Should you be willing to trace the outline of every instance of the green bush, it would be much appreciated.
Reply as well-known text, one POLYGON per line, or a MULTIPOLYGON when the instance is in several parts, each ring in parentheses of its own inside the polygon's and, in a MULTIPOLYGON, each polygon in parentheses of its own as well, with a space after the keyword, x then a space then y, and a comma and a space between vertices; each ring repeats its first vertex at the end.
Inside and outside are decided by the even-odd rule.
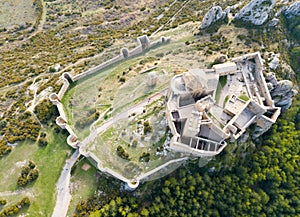
POLYGON ((23 166, 21 171, 21 175, 18 177, 17 184, 19 187, 23 187, 29 183, 30 183, 37 179, 39 175, 39 171, 36 169, 36 165, 33 161, 29 161, 28 166, 23 166))
POLYGON ((6 205, 7 201, 4 199, 0 199, 0 205, 6 205))
POLYGON ((150 160, 150 153, 146 152, 143 152, 139 158, 139 161, 144 162, 149 162, 150 160))
POLYGON ((123 147, 119 145, 117 148, 117 155, 122 158, 126 160, 129 160, 129 154, 125 151, 123 147))

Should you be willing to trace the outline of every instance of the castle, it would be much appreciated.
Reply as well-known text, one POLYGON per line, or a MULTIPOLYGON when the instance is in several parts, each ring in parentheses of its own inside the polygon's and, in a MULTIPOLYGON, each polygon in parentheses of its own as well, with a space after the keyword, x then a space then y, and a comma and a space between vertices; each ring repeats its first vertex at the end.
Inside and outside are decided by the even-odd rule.
MULTIPOLYGON (((235 58, 228 62, 221 64, 214 65, 211 69, 194 69, 179 75, 174 76, 170 84, 166 112, 166 118, 173 135, 168 148, 172 151, 182 153, 182 158, 172 160, 132 179, 128 179, 111 168, 103 167, 103 162, 100 161, 94 153, 85 150, 83 142, 87 143, 98 135, 93 132, 93 136, 85 139, 84 142, 79 140, 76 134, 68 123, 67 116, 62 105, 61 100, 72 83, 98 72, 102 69, 122 60, 129 58, 141 53, 146 50, 156 46, 170 41, 170 38, 162 37, 156 41, 150 42, 147 36, 142 36, 137 39, 139 45, 130 51, 126 48, 122 48, 119 55, 105 62, 78 75, 72 76, 68 73, 62 74, 63 85, 58 94, 53 93, 48 97, 52 103, 57 106, 60 116, 56 118, 57 125, 68 131, 67 144, 76 149, 78 149, 81 154, 95 162, 97 168, 101 171, 111 175, 127 183, 130 188, 136 188, 140 181, 155 173, 171 164, 186 160, 190 155, 200 157, 211 157, 220 153, 227 145, 226 139, 238 139, 251 124, 255 123, 257 127, 262 133, 269 129, 276 120, 280 113, 280 108, 275 107, 262 73, 263 67, 263 63, 259 53, 246 54, 241 57, 235 58)), ((148 79, 151 85, 155 85, 155 74, 150 74, 148 79)))
POLYGON ((175 76, 172 80, 167 106, 167 119, 173 135, 170 145, 170 149, 179 152, 187 153, 201 157, 210 157, 218 154, 225 148, 227 144, 225 140, 229 138, 236 140, 243 134, 250 125, 255 123, 262 133, 266 131, 274 124, 280 113, 281 109, 275 106, 262 73, 263 67, 263 62, 259 53, 257 52, 234 58, 229 62, 215 65, 210 69, 193 69, 180 75, 175 76), (223 80, 223 87, 220 81, 223 80))

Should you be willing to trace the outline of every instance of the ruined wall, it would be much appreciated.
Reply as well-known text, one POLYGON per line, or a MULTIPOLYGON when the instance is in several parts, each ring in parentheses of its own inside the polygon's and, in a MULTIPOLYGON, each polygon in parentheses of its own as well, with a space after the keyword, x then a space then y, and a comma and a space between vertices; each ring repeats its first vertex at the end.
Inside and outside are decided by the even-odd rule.
POLYGON ((75 81, 79 80, 100 70, 124 59, 140 54, 145 50, 152 48, 155 46, 161 45, 161 44, 170 42, 170 38, 164 37, 160 37, 162 38, 151 43, 147 36, 142 36, 137 38, 137 40, 138 46, 131 50, 129 50, 126 48, 122 48, 119 55, 115 57, 100 64, 99 65, 88 70, 73 77, 72 80, 75 81))
POLYGON ((127 183, 130 188, 136 188, 139 184, 139 180, 129 180, 124 177, 118 173, 108 168, 103 168, 102 163, 96 156, 91 153, 86 153, 84 150, 80 149, 80 143, 77 136, 70 126, 67 121, 67 116, 64 110, 62 105, 61 100, 68 89, 71 83, 77 81, 97 72, 106 67, 125 59, 141 53, 146 50, 158 45, 169 42, 170 38, 161 37, 161 40, 154 41, 151 45, 149 38, 146 36, 142 36, 137 38, 138 46, 131 50, 126 49, 128 48, 123 48, 120 50, 120 54, 115 57, 100 64, 99 65, 79 74, 73 77, 69 73, 65 73, 60 77, 63 81, 63 85, 60 90, 58 94, 54 93, 50 94, 49 99, 57 108, 60 116, 56 118, 56 122, 59 127, 68 131, 69 135, 67 138, 67 142, 72 148, 79 149, 80 153, 87 157, 90 157, 97 162, 97 168, 102 171, 107 173, 127 183))

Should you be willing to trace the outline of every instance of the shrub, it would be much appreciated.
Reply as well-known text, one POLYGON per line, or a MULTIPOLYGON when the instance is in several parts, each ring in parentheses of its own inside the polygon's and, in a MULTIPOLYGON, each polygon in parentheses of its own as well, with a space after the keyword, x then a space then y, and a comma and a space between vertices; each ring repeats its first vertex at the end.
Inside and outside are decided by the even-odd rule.
POLYGON ((135 147, 133 148, 137 147, 138 141, 136 140, 135 139, 132 143, 132 147, 135 147))
POLYGON ((0 199, 0 205, 5 205, 7 202, 5 199, 0 199))
POLYGON ((145 120, 144 125, 144 135, 145 135, 153 130, 152 129, 152 128, 147 120, 146 122, 145 120))
POLYGON ((122 158, 126 160, 129 160, 129 154, 125 151, 123 147, 119 145, 117 148, 117 155, 122 158))
POLYGON ((18 177, 17 184, 20 187, 22 187, 26 185, 31 182, 32 182, 37 179, 39 175, 39 171, 36 169, 36 165, 33 161, 29 161, 28 166, 26 166, 22 167, 21 175, 18 177))
POLYGON ((141 156, 139 158, 140 161, 143 162, 149 162, 150 160, 150 153, 144 152, 143 152, 141 156))

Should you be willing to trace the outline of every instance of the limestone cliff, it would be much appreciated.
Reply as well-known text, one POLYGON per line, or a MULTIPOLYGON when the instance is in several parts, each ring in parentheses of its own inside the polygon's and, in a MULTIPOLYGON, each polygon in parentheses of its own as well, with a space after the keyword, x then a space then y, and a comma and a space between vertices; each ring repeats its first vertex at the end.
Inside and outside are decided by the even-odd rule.
POLYGON ((228 10, 223 11, 221 7, 219 6, 213 6, 205 15, 202 21, 202 23, 200 29, 204 29, 209 27, 218 21, 226 18, 228 13, 228 10))
POLYGON ((284 9, 283 8, 283 12, 287 19, 290 19, 295 17, 296 16, 300 16, 300 1, 294 3, 288 7, 284 9))
POLYGON ((267 82, 268 82, 268 86, 270 89, 270 93, 274 102, 276 106, 281 107, 283 111, 287 110, 291 105, 293 96, 297 94, 298 93, 292 82, 288 80, 284 80, 278 81, 277 80, 274 74, 275 73, 269 73, 266 78, 267 82))
POLYGON ((240 21, 249 23, 253 25, 260 25, 264 24, 267 20, 269 16, 269 14, 273 8, 276 2, 276 0, 251 0, 248 4, 241 9, 235 16, 233 21, 240 21))

